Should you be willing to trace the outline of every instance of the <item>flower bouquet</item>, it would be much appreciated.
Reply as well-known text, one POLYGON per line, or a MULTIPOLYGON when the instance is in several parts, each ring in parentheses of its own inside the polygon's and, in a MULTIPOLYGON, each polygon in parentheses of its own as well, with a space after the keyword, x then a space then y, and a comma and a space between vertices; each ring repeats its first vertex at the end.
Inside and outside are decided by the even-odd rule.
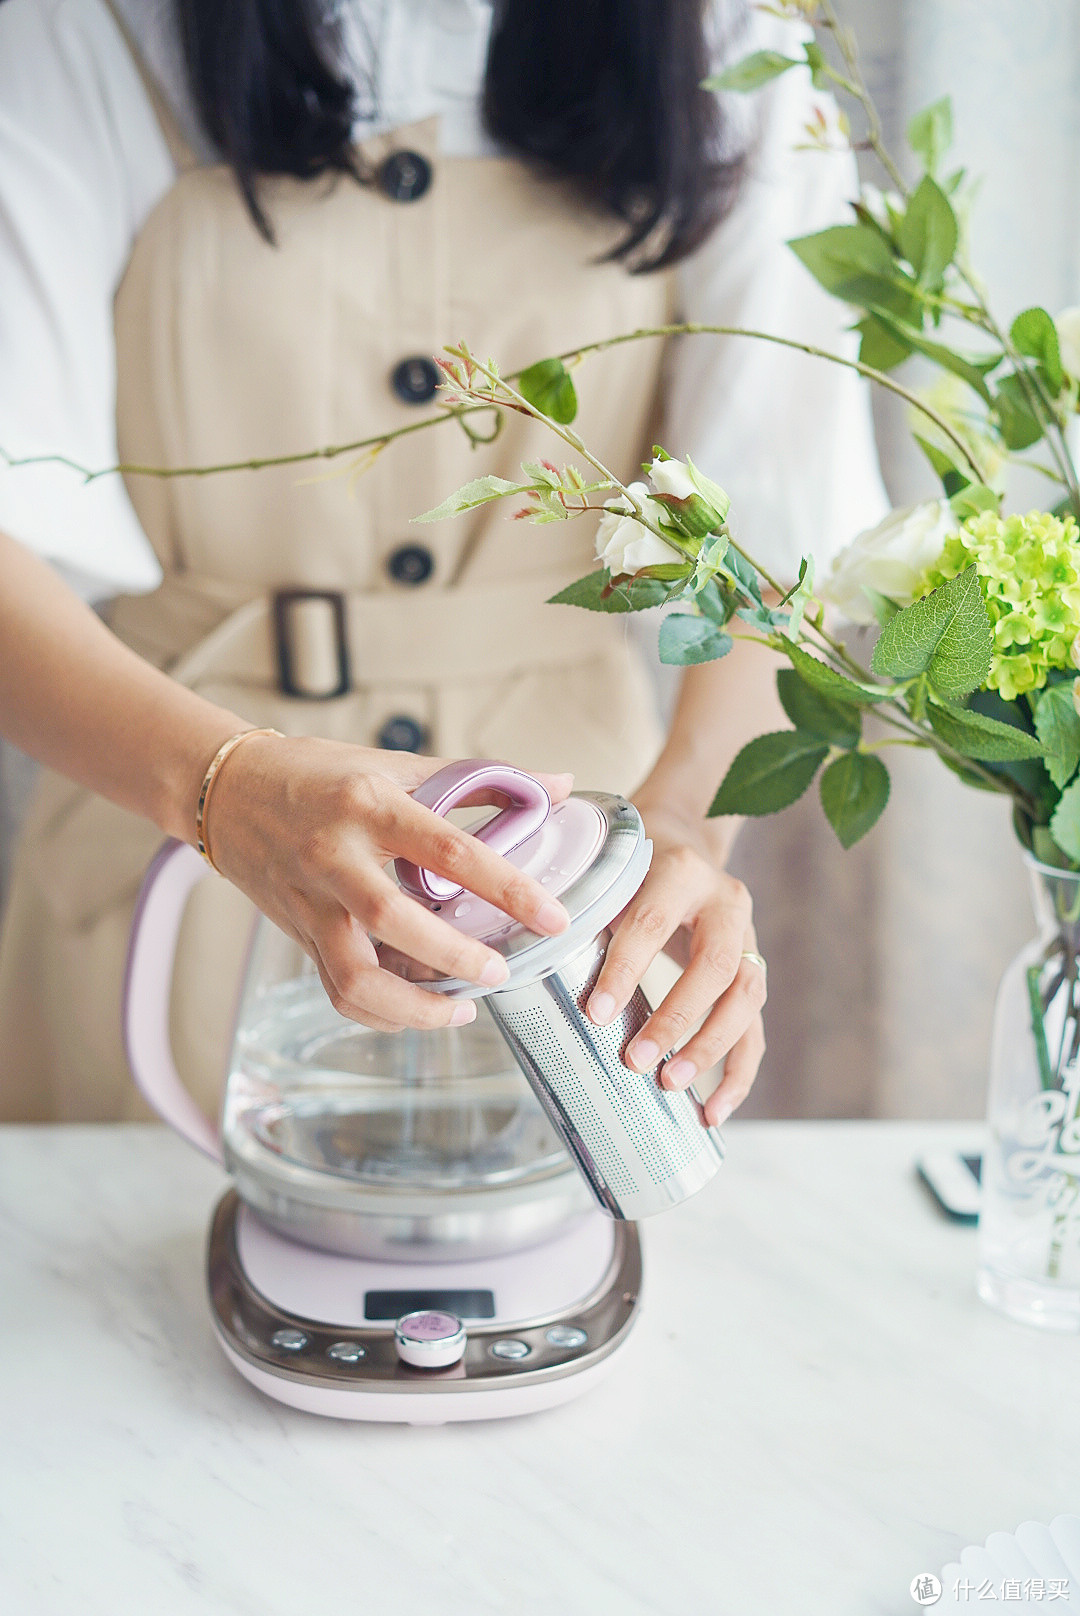
MULTIPOLYGON (((786 659, 776 685, 791 727, 758 736, 739 752, 717 790, 710 814, 766 815, 793 804, 816 780, 825 815, 845 848, 869 832, 889 800, 888 748, 931 748, 965 784, 1010 797, 1014 827, 1038 882, 1041 934, 1006 976, 998 1006, 991 1102, 995 1147, 988 1161, 980 1286, 985 1297, 1026 1319, 1080 1328, 1080 683, 1080 485, 1066 435, 1080 396, 1078 313, 1029 308, 1003 324, 967 258, 966 221, 972 190, 963 169, 948 170, 951 105, 942 99, 912 120, 907 136, 916 177, 908 182, 882 143, 877 113, 860 74, 855 43, 827 0, 803 0, 779 9, 816 25, 799 58, 757 51, 711 81, 721 91, 746 94, 780 74, 800 70, 854 104, 854 121, 838 124, 853 147, 877 154, 887 187, 860 186, 848 221, 790 243, 810 274, 852 309, 860 356, 850 360, 765 332, 732 332, 801 349, 852 367, 908 401, 913 434, 941 483, 941 498, 901 512, 851 543, 820 582, 807 556, 794 583, 775 579, 755 560, 722 488, 695 465, 657 446, 644 480, 623 484, 575 432, 573 369, 591 349, 546 359, 510 378, 460 344, 442 359, 449 410, 520 411, 544 420, 581 463, 529 462, 517 481, 482 476, 422 519, 442 518, 493 500, 512 499, 522 519, 551 523, 598 511, 597 567, 554 599, 601 613, 665 608, 658 641, 662 661, 683 666, 723 657, 738 637, 758 638, 786 659), (1010 515, 1003 509, 1008 468, 1017 460, 1041 472, 1054 492, 1049 508, 1010 515), (867 666, 855 656, 832 621, 840 611, 850 621, 880 626, 867 666), (935 387, 916 394, 892 373, 914 354, 940 373, 935 387)), ((808 126, 808 145, 836 140, 825 118, 808 126)), ((664 332, 724 332, 721 327, 677 326, 664 332)), ((648 330, 613 339, 629 342, 662 333, 648 330)))

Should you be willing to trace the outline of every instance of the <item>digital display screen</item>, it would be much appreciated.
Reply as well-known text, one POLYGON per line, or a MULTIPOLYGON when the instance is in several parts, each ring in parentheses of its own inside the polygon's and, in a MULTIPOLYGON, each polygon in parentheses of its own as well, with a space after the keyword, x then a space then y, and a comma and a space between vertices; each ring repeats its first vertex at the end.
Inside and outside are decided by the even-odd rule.
POLYGON ((463 1319, 490 1319, 495 1317, 494 1293, 490 1290, 440 1289, 417 1289, 413 1290, 374 1290, 364 1293, 364 1318, 369 1321, 394 1321, 408 1313, 423 1310, 447 1311, 463 1319))

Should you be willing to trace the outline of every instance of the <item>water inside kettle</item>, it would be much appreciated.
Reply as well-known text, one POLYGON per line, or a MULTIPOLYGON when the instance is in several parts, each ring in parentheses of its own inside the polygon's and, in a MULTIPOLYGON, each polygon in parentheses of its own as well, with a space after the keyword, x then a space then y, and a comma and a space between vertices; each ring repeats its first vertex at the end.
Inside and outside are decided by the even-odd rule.
POLYGON ((496 1028, 483 1011, 467 1028, 386 1033, 369 1030, 336 1014, 314 972, 264 987, 243 1006, 234 1045, 221 1124, 227 1164, 261 1180, 264 1193, 282 1192, 294 1175, 314 1172, 347 1185, 442 1192, 512 1185, 563 1171, 567 1165, 564 1149, 496 1028))

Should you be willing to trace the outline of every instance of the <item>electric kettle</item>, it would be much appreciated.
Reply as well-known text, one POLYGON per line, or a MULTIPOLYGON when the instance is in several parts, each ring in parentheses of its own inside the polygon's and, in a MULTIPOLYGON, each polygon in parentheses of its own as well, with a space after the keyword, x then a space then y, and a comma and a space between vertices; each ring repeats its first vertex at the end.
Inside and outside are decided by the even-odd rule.
POLYGON ((596 1205, 617 1219, 636 1219, 675 1204, 708 1182, 723 1160, 722 1143, 693 1094, 664 1091, 655 1072, 642 1075, 623 1065, 621 1055, 650 1012, 640 989, 614 1023, 597 1028, 583 1012, 606 951, 609 925, 641 884, 652 856, 639 815, 622 797, 584 791, 553 807, 541 783, 506 765, 476 761, 439 770, 413 796, 443 814, 483 787, 509 802, 473 833, 544 884, 567 907, 572 923, 559 937, 540 937, 442 877, 398 861, 398 879, 415 899, 504 955, 510 975, 496 992, 449 978, 425 984, 436 992, 484 998, 489 1015, 463 1028, 381 1034, 338 1016, 303 950, 266 920, 257 921, 239 1008, 219 1128, 203 1115, 180 1081, 169 1044, 169 996, 174 957, 187 897, 209 868, 186 844, 168 843, 147 872, 129 943, 123 1015, 129 1063, 143 1093, 164 1120, 230 1171, 240 1197, 272 1228, 301 1243, 344 1255, 418 1263, 490 1256, 543 1243, 596 1205))

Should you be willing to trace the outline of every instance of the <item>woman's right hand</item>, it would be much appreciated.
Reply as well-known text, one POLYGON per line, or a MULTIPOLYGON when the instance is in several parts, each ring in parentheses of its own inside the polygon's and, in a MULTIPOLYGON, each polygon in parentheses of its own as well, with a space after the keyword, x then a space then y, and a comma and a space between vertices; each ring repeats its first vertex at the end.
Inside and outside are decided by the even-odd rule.
MULTIPOLYGON (((399 856, 454 880, 534 931, 556 935, 568 926, 567 912, 539 884, 451 822, 413 801, 409 793, 449 760, 372 749, 320 739, 256 735, 230 755, 216 780, 208 818, 215 865, 312 956, 330 999, 340 1013, 377 1030, 458 1026, 475 1019, 475 1001, 449 999, 389 971, 380 961, 377 943, 434 971, 492 988, 507 978, 502 957, 476 939, 467 937, 401 891, 384 866, 399 856)), ((555 802, 570 793, 571 775, 539 776, 555 802)), ((497 802, 496 796, 477 794, 470 803, 497 802)))

